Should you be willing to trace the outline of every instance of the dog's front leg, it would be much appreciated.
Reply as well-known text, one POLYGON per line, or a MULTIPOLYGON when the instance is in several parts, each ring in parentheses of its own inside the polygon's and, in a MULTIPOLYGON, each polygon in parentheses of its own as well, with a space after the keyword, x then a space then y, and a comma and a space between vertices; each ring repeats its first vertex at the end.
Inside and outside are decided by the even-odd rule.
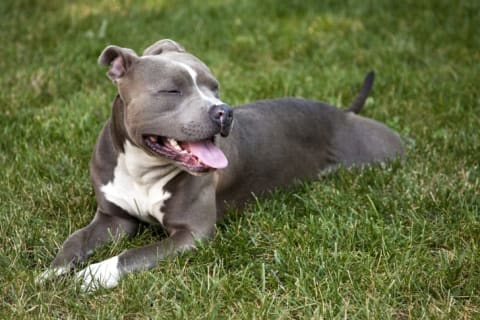
POLYGON ((76 278, 82 282, 81 289, 85 291, 90 291, 97 290, 99 287, 110 288, 117 286, 120 278, 129 273, 137 271, 149 269, 157 265, 163 260, 174 256, 179 253, 195 248, 195 243, 208 235, 201 236, 197 235, 188 230, 178 230, 169 237, 156 243, 138 248, 130 249, 118 255, 95 264, 89 266, 77 273, 76 278))
POLYGON ((64 243, 52 263, 51 268, 39 275, 36 279, 37 282, 41 282, 47 279, 67 273, 77 264, 85 260, 97 248, 112 240, 116 240, 126 235, 132 235, 137 232, 139 223, 136 220, 109 215, 103 213, 98 210, 94 218, 90 224, 85 227, 74 232, 64 243))
POLYGON ((200 177, 194 177, 185 174, 178 177, 170 188, 172 196, 165 204, 163 210, 165 214, 162 220, 162 225, 170 236, 158 242, 141 247, 127 250, 119 255, 89 266, 78 273, 77 278, 82 281, 82 289, 87 290, 94 290, 100 287, 115 287, 121 277, 128 273, 151 268, 167 258, 172 257, 181 252, 195 248, 196 242, 208 239, 213 237, 217 220, 215 196, 215 187, 212 176, 200 177))

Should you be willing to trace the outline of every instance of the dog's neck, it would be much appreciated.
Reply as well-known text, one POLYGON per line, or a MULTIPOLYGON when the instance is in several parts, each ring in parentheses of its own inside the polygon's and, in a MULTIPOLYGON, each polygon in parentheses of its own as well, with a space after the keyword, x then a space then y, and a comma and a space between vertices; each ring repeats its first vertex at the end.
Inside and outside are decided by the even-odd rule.
POLYGON ((141 149, 132 145, 127 139, 124 146, 125 151, 123 154, 122 161, 127 174, 138 183, 146 185, 154 184, 159 180, 165 178, 166 176, 168 181, 181 171, 181 170, 168 161, 158 157, 151 156, 141 149))
POLYGON ((153 180, 166 176, 175 171, 181 171, 177 167, 167 160, 162 158, 153 156, 147 153, 141 148, 138 147, 128 139, 124 122, 125 110, 125 105, 118 93, 113 103, 112 110, 112 114, 110 126, 112 140, 115 147, 120 155, 119 159, 123 159, 124 163, 124 168, 133 179, 140 183, 146 183, 153 178, 153 180))
POLYGON ((181 173, 181 169, 163 159, 149 155, 143 150, 131 144, 130 141, 126 140, 123 148, 125 152, 119 153, 113 179, 107 184, 102 186, 101 189, 106 199, 120 207, 132 215, 148 223, 162 223, 164 213, 162 209, 164 202, 170 198, 171 194, 166 188, 167 183, 181 173))
POLYGON ((125 142, 127 141, 125 123, 124 125, 125 107, 124 103, 119 94, 117 94, 113 102, 111 110, 111 122, 110 126, 111 132, 110 132, 114 146, 118 152, 125 152, 125 142))

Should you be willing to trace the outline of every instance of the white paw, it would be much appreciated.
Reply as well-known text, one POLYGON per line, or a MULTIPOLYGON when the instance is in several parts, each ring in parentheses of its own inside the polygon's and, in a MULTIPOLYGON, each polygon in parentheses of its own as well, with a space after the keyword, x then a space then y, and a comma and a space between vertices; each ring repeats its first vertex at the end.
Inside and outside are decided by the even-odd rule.
POLYGON ((46 270, 39 275, 35 277, 35 283, 38 284, 44 283, 46 281, 54 278, 69 272, 70 268, 68 267, 56 267, 54 268, 50 268, 46 270))
POLYGON ((77 280, 82 281, 81 288, 84 291, 95 291, 101 287, 108 288, 112 288, 118 285, 118 283, 121 277, 121 273, 118 267, 118 255, 95 264, 90 265, 77 273, 76 276, 77 280))

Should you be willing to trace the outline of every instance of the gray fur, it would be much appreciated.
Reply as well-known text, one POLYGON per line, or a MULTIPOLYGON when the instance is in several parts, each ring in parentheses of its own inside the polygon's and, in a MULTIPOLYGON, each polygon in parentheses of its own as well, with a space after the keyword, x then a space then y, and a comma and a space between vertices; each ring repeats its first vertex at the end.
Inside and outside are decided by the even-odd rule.
POLYGON ((107 47, 99 58, 99 63, 110 67, 108 75, 118 87, 118 94, 112 106, 112 116, 107 122, 98 139, 93 155, 90 169, 98 207, 95 217, 91 223, 68 238, 53 262, 55 276, 81 262, 96 248, 110 240, 136 234, 141 220, 153 221, 162 225, 169 236, 153 244, 128 250, 119 255, 116 270, 110 270, 112 262, 96 264, 95 268, 87 268, 78 274, 86 286, 96 287, 91 280, 107 287, 115 286, 119 278, 126 273, 152 267, 165 258, 194 247, 196 241, 211 238, 215 230, 215 224, 223 218, 227 206, 240 207, 255 194, 261 194, 279 187, 288 186, 297 180, 315 178, 323 171, 340 166, 364 165, 404 157, 404 150, 399 136, 380 122, 354 114, 360 111, 373 85, 373 73, 369 74, 360 93, 348 110, 344 111, 320 102, 294 98, 258 101, 233 108, 234 124, 221 118, 215 119, 209 113, 214 105, 224 105, 218 94, 218 82, 204 64, 178 44, 169 39, 160 41, 145 49, 144 56, 138 57, 133 50, 112 46, 107 47), (145 144, 146 135, 162 136, 181 141, 198 141, 215 136, 215 143, 223 151, 229 163, 226 168, 217 170, 191 171, 180 165, 175 158, 162 158, 145 144), (137 192, 144 192, 142 197, 120 201, 106 199, 121 188, 131 188, 133 198, 137 192), (152 202, 161 212, 151 212, 144 203, 134 203, 146 211, 140 213, 128 205, 139 199, 152 202), (103 277, 93 275, 86 280, 86 271, 103 270, 103 277), (149 194, 155 187, 157 194, 149 194), (105 276, 105 269, 112 278, 105 276))

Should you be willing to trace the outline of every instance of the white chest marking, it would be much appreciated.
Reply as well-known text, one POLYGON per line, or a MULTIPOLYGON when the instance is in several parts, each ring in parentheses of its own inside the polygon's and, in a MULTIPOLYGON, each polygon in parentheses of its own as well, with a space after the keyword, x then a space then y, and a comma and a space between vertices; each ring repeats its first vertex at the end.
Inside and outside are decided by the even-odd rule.
POLYGON ((120 154, 117 160, 117 164, 114 170, 113 180, 107 184, 102 186, 101 190, 104 194, 107 200, 115 204, 126 211, 130 214, 148 223, 162 223, 164 212, 162 212, 162 208, 166 200, 170 198, 171 194, 164 189, 165 185, 178 174, 181 170, 171 165, 167 161, 148 155, 142 150, 134 146, 127 141, 124 148, 125 152, 120 154))

